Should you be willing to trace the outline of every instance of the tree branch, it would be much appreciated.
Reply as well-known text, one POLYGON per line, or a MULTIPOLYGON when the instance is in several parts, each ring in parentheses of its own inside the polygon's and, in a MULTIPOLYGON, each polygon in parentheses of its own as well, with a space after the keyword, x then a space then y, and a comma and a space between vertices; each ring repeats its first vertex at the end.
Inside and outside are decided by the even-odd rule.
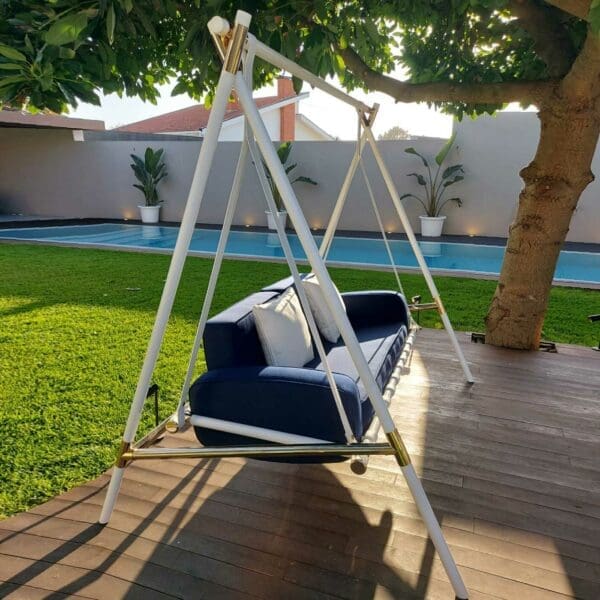
POLYGON ((556 80, 540 81, 509 81, 498 83, 455 83, 450 81, 414 84, 403 82, 380 73, 370 68, 352 48, 348 47, 344 49, 338 49, 344 60, 347 67, 357 78, 361 79, 370 90, 385 93, 399 102, 462 102, 472 104, 500 104, 514 101, 526 103, 537 104, 551 93, 557 84, 556 80))
POLYGON ((517 23, 533 40, 536 52, 541 59, 546 63, 550 77, 556 78, 564 76, 570 69, 576 55, 572 41, 559 16, 559 11, 553 7, 540 5, 530 0, 509 0, 508 5, 512 15, 517 18, 517 23))
POLYGON ((564 78, 560 86, 560 93, 571 100, 585 100, 597 98, 600 94, 600 36, 592 32, 588 25, 588 32, 584 43, 570 71, 564 78))
POLYGON ((590 0, 545 0, 546 3, 551 5, 572 16, 578 17, 583 20, 587 20, 591 2, 590 0))

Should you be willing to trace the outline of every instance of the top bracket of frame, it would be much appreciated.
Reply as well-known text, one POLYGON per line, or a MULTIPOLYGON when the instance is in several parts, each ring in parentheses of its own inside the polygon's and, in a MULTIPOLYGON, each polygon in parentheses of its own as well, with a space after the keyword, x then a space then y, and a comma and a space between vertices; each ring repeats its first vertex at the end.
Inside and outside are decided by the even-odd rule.
POLYGON ((251 20, 251 14, 238 9, 233 29, 225 18, 218 16, 211 18, 208 23, 208 28, 224 66, 225 70, 230 73, 235 73, 239 70, 243 51, 248 43, 252 43, 253 50, 258 57, 287 72, 352 106, 359 112, 366 125, 372 125, 374 119, 378 109, 378 105, 369 106, 347 94, 259 41, 248 31, 251 20))
POLYGON ((215 44, 218 52, 224 64, 224 68, 227 72, 235 74, 239 70, 243 51, 246 44, 247 37, 252 15, 244 11, 238 10, 236 14, 234 26, 232 30, 227 20, 218 16, 212 17, 208 23, 208 28, 215 44))

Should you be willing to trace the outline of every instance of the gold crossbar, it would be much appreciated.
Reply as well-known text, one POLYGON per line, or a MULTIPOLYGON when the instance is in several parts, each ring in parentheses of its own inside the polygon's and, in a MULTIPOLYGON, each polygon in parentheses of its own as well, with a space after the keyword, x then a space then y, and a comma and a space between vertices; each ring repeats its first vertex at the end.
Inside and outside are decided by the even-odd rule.
POLYGON ((339 455, 343 456, 362 455, 393 455, 396 451, 387 443, 372 443, 370 444, 322 444, 241 446, 219 447, 181 448, 129 448, 121 457, 126 461, 160 459, 240 457, 255 458, 266 456, 331 456, 339 455))

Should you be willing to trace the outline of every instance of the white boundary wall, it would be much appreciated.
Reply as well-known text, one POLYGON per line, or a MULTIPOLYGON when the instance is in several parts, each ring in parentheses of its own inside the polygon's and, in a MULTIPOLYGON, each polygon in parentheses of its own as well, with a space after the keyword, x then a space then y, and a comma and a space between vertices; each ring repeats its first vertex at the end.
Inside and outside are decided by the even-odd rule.
MULTIPOLYGON (((142 200, 142 194, 132 186, 134 179, 130 166, 129 153, 142 154, 146 146, 164 147, 170 176, 160 188, 164 200, 162 219, 177 222, 181 217, 201 141, 197 139, 186 141, 164 139, 74 142, 70 130, 0 129, 0 212, 73 218, 138 218, 137 206, 142 200)), ((518 173, 533 157, 539 129, 538 119, 534 113, 503 113, 496 117, 483 117, 458 123, 456 147, 448 161, 463 163, 466 172, 465 181, 449 189, 464 199, 463 208, 448 206, 445 232, 450 234, 506 237, 515 212, 522 183, 518 173)), ((308 176, 319 182, 318 187, 299 183, 295 188, 311 227, 323 227, 326 223, 354 150, 354 142, 327 141, 323 142, 295 142, 291 158, 299 164, 294 174, 308 176)), ((199 221, 206 223, 221 223, 239 149, 239 142, 221 142, 199 221)), ((427 156, 434 156, 444 140, 428 139, 380 142, 380 148, 401 194, 420 190, 406 173, 423 171, 421 160, 402 151, 411 145, 427 156)), ((594 181, 585 192, 573 220, 568 240, 600 243, 600 183, 594 181)), ((366 189, 359 173, 349 193, 348 202, 340 223, 340 229, 377 230, 377 225, 369 206, 366 189)), ((255 173, 249 168, 234 223, 238 225, 265 225, 264 203, 255 173)), ((398 232, 399 226, 383 183, 368 152, 366 156, 366 165, 376 196, 379 200, 386 229, 398 232)), ((414 228, 419 231, 418 216, 421 212, 416 202, 405 203, 414 228)), ((600 175, 600 157, 597 153, 592 169, 600 175)))

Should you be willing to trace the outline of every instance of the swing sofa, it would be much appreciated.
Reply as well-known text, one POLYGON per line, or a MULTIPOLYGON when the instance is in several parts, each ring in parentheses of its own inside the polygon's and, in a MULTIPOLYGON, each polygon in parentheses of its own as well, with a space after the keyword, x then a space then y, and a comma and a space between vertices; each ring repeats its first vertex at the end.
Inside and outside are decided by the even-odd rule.
MULTIPOLYGON (((270 300, 283 292, 292 284, 290 277, 249 296, 207 321, 203 339, 207 370, 190 388, 190 405, 192 414, 256 426, 338 443, 345 443, 345 435, 326 376, 318 356, 301 368, 268 366, 257 333, 252 310, 253 306, 270 300)), ((347 314, 372 372, 382 392, 387 383, 403 348, 408 333, 409 313, 405 299, 401 294, 389 291, 367 291, 342 294, 347 314)), ((374 412, 349 354, 341 339, 335 344, 323 340, 329 363, 337 384, 343 404, 356 439, 360 441, 374 417, 374 412)), ((200 442, 207 446, 256 444, 257 440, 243 436, 196 426, 195 433, 200 442)))

